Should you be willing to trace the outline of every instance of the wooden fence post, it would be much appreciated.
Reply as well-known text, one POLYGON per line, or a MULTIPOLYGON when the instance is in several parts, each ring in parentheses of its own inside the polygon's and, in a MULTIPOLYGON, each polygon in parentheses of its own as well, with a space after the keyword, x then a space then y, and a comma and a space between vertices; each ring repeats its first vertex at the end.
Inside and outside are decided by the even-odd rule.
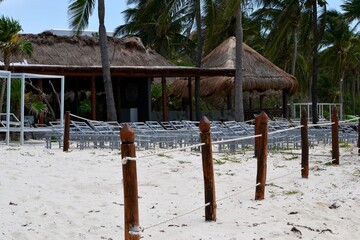
POLYGON ((339 163, 339 122, 338 118, 337 109, 334 105, 332 108, 331 122, 335 124, 332 124, 332 159, 333 159, 332 163, 338 165, 339 163))
POLYGON ((214 176, 213 161, 212 142, 210 128, 210 122, 207 117, 202 117, 199 127, 201 132, 200 131, 200 136, 201 142, 206 144, 201 146, 202 157, 203 173, 204 181, 205 203, 209 203, 211 204, 205 207, 205 221, 216 221, 216 204, 215 183, 214 176))
POLYGON ((121 142, 121 154, 123 162, 122 168, 123 174, 124 208, 125 236, 124 240, 140 240, 140 234, 133 234, 130 232, 140 233, 138 209, 138 194, 137 177, 136 162, 135 158, 136 156, 134 140, 135 139, 133 130, 128 124, 124 124, 126 125, 121 129, 120 134, 121 142), (132 158, 128 160, 125 158, 132 158))
MULTIPOLYGON (((260 119, 257 115, 257 117, 255 117, 255 127, 254 125, 255 131, 255 135, 257 135, 261 134, 260 131, 260 119)), ((254 157, 257 157, 258 155, 258 151, 261 139, 258 137, 256 138, 255 138, 254 155, 254 157)))
POLYGON ((255 199, 256 200, 260 200, 264 199, 265 191, 266 178, 267 164, 268 141, 268 118, 267 113, 263 112, 256 118, 259 118, 260 131, 259 133, 263 135, 260 138, 258 151, 257 162, 257 173, 256 184, 260 183, 260 184, 256 186, 255 199))
MULTIPOLYGON (((64 131, 63 142, 63 151, 66 152, 69 150, 69 146, 70 132, 70 111, 67 111, 65 115, 64 131)), ((50 140, 51 142, 51 139, 50 140)))
POLYGON ((301 129, 301 146, 302 150, 301 157, 301 172, 302 178, 308 178, 309 170, 309 151, 308 132, 308 124, 307 113, 305 108, 303 108, 301 118, 301 125, 303 126, 301 129))

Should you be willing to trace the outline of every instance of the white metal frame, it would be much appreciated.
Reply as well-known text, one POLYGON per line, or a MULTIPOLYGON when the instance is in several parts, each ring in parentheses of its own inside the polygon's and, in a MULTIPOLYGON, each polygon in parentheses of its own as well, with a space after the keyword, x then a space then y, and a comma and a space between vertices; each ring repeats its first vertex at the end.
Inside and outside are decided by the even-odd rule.
MULTIPOLYGON (((8 93, 7 98, 7 102, 6 115, 6 142, 7 146, 9 144, 10 134, 10 96, 8 93)), ((0 71, 0 78, 4 78, 7 79, 7 87, 9 93, 9 89, 11 89, 11 72, 9 71, 0 71)))
MULTIPOLYGON (((331 110, 333 106, 335 106, 339 108, 339 117, 341 121, 342 119, 342 104, 338 103, 317 103, 317 110, 319 117, 323 117, 324 113, 324 109, 328 108, 328 113, 331 114, 331 110)), ((308 119, 310 119, 311 115, 311 109, 312 103, 294 103, 293 116, 295 116, 295 118, 300 118, 301 116, 302 108, 305 108, 307 111, 308 119), (296 115, 296 110, 298 109, 299 111, 299 116, 296 115)))
POLYGON ((9 144, 9 133, 11 130, 9 126, 10 125, 9 120, 10 122, 10 106, 11 84, 11 80, 14 79, 21 79, 21 114, 20 118, 21 122, 20 129, 20 144, 23 145, 24 143, 24 124, 25 112, 24 110, 25 106, 24 102, 25 98, 25 79, 60 79, 61 81, 61 88, 60 105, 61 103, 60 110, 60 124, 62 128, 64 124, 64 101, 65 81, 65 77, 63 76, 51 75, 46 75, 26 73, 11 73, 10 76, 9 80, 7 84, 7 109, 6 107, 7 115, 7 129, 8 127, 7 138, 6 143, 9 144))

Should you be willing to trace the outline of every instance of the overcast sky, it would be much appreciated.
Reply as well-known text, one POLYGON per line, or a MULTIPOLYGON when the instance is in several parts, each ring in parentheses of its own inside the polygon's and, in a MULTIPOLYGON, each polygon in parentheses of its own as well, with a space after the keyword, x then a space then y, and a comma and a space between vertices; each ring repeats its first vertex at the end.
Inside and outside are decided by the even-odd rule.
MULTIPOLYGON (((23 29, 23 33, 40 33, 46 30, 55 29, 69 29, 67 14, 67 7, 70 0, 5 0, 0 5, 0 16, 3 15, 14 18, 14 19, 19 21, 23 29)), ((113 31, 116 27, 124 23, 124 18, 121 12, 127 9, 126 0, 105 0, 106 8, 106 16, 105 23, 107 31, 109 32, 113 31)), ((96 10, 90 20, 88 30, 98 31, 98 23, 97 14, 96 10)), ((329 6, 327 8, 340 10, 340 5, 344 2, 341 0, 328 0, 329 6)))

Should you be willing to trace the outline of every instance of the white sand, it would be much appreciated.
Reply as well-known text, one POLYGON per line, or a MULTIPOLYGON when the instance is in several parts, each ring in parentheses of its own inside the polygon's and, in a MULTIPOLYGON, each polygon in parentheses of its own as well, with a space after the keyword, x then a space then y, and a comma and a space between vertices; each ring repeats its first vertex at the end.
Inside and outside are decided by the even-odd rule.
MULTIPOLYGON (((330 160, 330 146, 319 146, 310 150, 310 154, 325 154, 329 157, 310 156, 311 166, 309 179, 301 179, 300 174, 300 157, 287 154, 273 153, 268 154, 268 185, 266 189, 265 200, 255 202, 256 161, 252 152, 233 154, 214 154, 215 180, 217 199, 223 199, 217 203, 217 222, 205 222, 203 208, 171 221, 149 228, 148 227, 201 206, 204 204, 203 179, 200 153, 187 151, 170 153, 165 156, 142 158, 149 151, 138 151, 139 160, 137 161, 139 192, 140 225, 146 229, 142 234, 143 239, 232 239, 360 239, 360 160, 356 153, 355 145, 340 149, 342 155, 339 167, 320 164, 330 160), (285 174, 293 171, 297 172, 281 178, 285 174)), ((118 151, 103 149, 72 150, 66 154, 60 149, 45 149, 43 144, 28 144, 20 147, 0 146, 0 239, 8 240, 37 239, 55 239, 119 240, 124 238, 123 194, 121 157, 118 151)))

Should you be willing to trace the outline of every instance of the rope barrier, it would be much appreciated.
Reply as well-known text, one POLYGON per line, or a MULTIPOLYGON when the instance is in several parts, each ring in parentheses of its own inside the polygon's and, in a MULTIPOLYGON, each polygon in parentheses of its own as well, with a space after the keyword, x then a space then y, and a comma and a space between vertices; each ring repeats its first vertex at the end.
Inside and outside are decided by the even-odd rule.
POLYGON ((82 120, 87 121, 100 122, 98 121, 89 119, 76 115, 70 113, 70 116, 77 118, 82 120))
MULTIPOLYGON (((272 179, 268 181, 267 180, 267 184, 274 181, 275 180, 285 177, 289 175, 291 175, 300 171, 299 170, 298 168, 297 170, 295 170, 286 174, 272 179)), ((300 168, 300 170, 302 170, 305 168, 300 168)))
POLYGON ((254 138, 261 137, 262 135, 263 134, 259 134, 257 135, 256 135, 244 137, 231 139, 223 140, 212 142, 212 144, 215 144, 224 143, 237 141, 244 140, 254 138))
POLYGON ((305 125, 298 125, 300 126, 293 127, 286 129, 279 130, 271 132, 268 133, 268 135, 274 134, 278 133, 285 132, 301 128, 305 125))
POLYGON ((184 216, 199 210, 210 205, 210 202, 207 203, 199 207, 193 209, 189 211, 183 213, 179 215, 173 216, 175 217, 169 218, 167 219, 154 224, 150 225, 141 229, 144 231, 146 229, 148 229, 164 224, 164 223, 172 221, 176 219, 184 216))
POLYGON ((124 164, 125 165, 129 159, 130 160, 135 161, 139 159, 136 157, 126 157, 122 159, 122 164, 124 164))
POLYGON ((192 145, 179 148, 172 149, 167 151, 163 151, 155 153, 142 156, 140 157, 143 158, 144 158, 158 155, 170 153, 174 152, 188 149, 201 146, 206 145, 205 143, 199 143, 201 144, 196 144, 192 145))
POLYGON ((356 121, 360 119, 360 117, 356 117, 358 118, 354 118, 352 119, 339 121, 339 124, 353 122, 351 123, 356 123, 356 121))
POLYGON ((317 124, 319 123, 315 124, 309 124, 308 127, 312 127, 323 126, 330 126, 336 123, 334 122, 329 122, 331 123, 327 123, 317 124))
POLYGON ((243 190, 237 192, 230 195, 228 195, 224 197, 220 198, 215 201, 220 202, 224 200, 235 196, 241 193, 245 192, 254 188, 255 187, 259 186, 262 183, 257 183, 256 185, 249 187, 243 190))

